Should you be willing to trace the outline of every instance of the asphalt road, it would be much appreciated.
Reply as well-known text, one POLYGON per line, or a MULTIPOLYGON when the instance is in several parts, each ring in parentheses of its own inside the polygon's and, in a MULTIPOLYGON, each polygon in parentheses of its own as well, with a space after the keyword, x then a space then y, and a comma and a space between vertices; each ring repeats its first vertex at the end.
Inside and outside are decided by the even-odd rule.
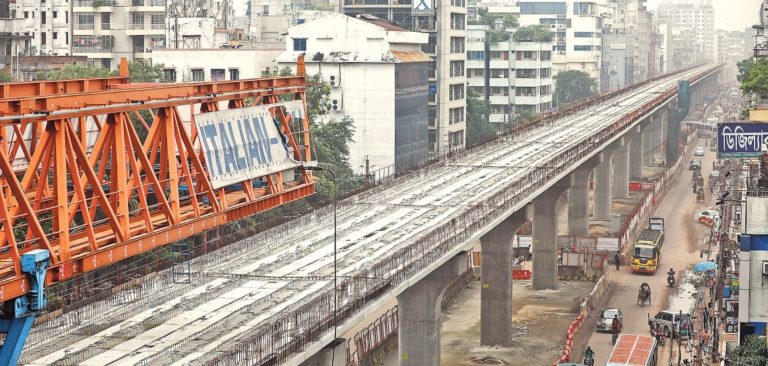
MULTIPOLYGON (((707 186, 705 203, 696 203, 691 187, 691 171, 687 170, 688 161, 684 161, 683 170, 652 216, 665 218, 665 242, 662 248, 661 269, 654 275, 633 274, 628 266, 624 266, 616 273, 611 274, 614 291, 606 303, 606 307, 617 307, 624 312, 624 323, 623 334, 650 334, 647 320, 648 314, 652 316, 667 307, 670 290, 666 282, 666 272, 671 268, 675 269, 678 279, 685 268, 700 261, 697 241, 707 232, 707 228, 695 222, 693 216, 697 210, 712 205, 712 199, 707 186), (648 282, 652 290, 652 305, 641 308, 636 304, 638 287, 644 282, 648 282)), ((588 342, 596 354, 596 365, 605 365, 612 350, 611 337, 610 333, 592 333, 588 342)), ((702 157, 703 173, 706 180, 712 168, 714 153, 707 151, 706 156, 702 157)), ((704 141, 699 139, 699 144, 694 146, 704 146, 704 141)), ((611 267, 611 271, 616 272, 615 268, 611 267)), ((591 322, 597 319, 591 317, 591 322)), ((667 347, 670 342, 665 342, 667 347)))

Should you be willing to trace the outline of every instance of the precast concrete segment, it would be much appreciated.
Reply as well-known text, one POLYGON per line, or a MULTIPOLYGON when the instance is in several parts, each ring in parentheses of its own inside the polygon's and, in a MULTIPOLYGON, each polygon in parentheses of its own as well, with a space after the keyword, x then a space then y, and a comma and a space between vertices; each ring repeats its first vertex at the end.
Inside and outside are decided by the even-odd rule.
POLYGON ((399 366, 440 366, 440 305, 445 288, 450 282, 466 269, 466 254, 463 253, 452 258, 422 279, 397 296, 399 325, 398 336, 399 366))
POLYGON ((626 143, 622 146, 618 148, 614 154, 612 161, 613 169, 613 198, 629 198, 629 192, 628 186, 629 182, 629 151, 632 140, 627 138, 626 143))
POLYGON ((513 214, 503 222, 481 237, 481 256, 482 260, 481 295, 481 344, 491 346, 500 345, 509 347, 512 343, 512 304, 513 294, 512 271, 513 239, 518 228, 529 219, 531 210, 529 205, 513 214))
POLYGON ((648 128, 646 124, 638 129, 640 131, 635 133, 630 142, 629 161, 629 174, 630 180, 641 180, 642 178, 644 150, 644 130, 648 128))
POLYGON ((577 168, 571 173, 572 177, 572 186, 568 188, 568 231, 569 235, 580 237, 587 237, 589 229, 589 179, 595 168, 601 163, 603 154, 601 153, 583 164, 577 168))
MULTIPOLYGON (((435 235, 434 229, 453 221, 460 222, 470 210, 499 192, 522 188, 520 183, 538 167, 547 166, 554 157, 568 151, 619 119, 627 108, 634 108, 673 86, 678 76, 636 89, 613 99, 516 136, 503 138, 478 150, 453 159, 451 165, 430 167, 391 184, 379 186, 364 194, 340 203, 338 215, 338 273, 342 276, 355 276, 380 263, 398 250, 435 235)), ((259 316, 253 317, 229 307, 225 311, 239 317, 239 323, 226 316, 195 331, 206 337, 191 337, 180 325, 160 342, 149 337, 139 349, 144 363, 163 365, 183 359, 192 364, 202 364, 225 352, 251 334, 249 330, 266 328, 287 313, 315 299, 329 287, 314 289, 305 282, 287 279, 292 276, 326 276, 332 273, 333 229, 330 209, 321 209, 287 224, 234 244, 196 260, 192 264, 205 264, 200 270, 216 272, 277 277, 282 276, 290 283, 267 297, 255 300, 247 307, 257 309, 259 316)), ((141 293, 141 300, 117 304, 105 302, 98 303, 105 309, 111 306, 123 313, 132 311, 137 314, 144 310, 170 313, 158 306, 169 300, 164 294, 192 290, 193 286, 165 283, 162 293, 153 292, 141 293)), ((102 354, 102 346, 120 360, 130 360, 137 344, 113 346, 126 340, 99 333, 82 340, 98 339, 98 347, 65 345, 76 353, 90 349, 102 354)), ((130 324, 126 318, 104 319, 112 311, 100 311, 100 319, 75 318, 76 312, 64 314, 73 330, 109 323, 119 327, 130 324)), ((38 352, 59 350, 64 347, 50 347, 62 332, 73 332, 69 328, 47 333, 40 327, 35 348, 38 352)), ((229 283, 233 291, 242 285, 230 279, 202 277, 196 280, 201 284, 214 280, 229 283)), ((85 358, 90 362, 99 355, 87 354, 75 361, 64 354, 61 363, 80 364, 85 358)), ((212 288, 208 291, 191 299, 220 295, 212 288)), ((130 339, 138 341, 146 335, 141 334, 130 339)), ((455 230, 475 230, 457 226, 455 230)), ((164 278, 159 276, 154 282, 161 283, 164 278)), ((167 319, 163 324, 173 325, 167 319)), ((456 231, 445 235, 454 236, 456 231)))
POLYGON ((571 178, 569 177, 554 185, 545 192, 534 199, 533 238, 532 248, 533 252, 532 288, 536 290, 551 289, 557 289, 557 270, 558 217, 557 202, 562 195, 572 184, 571 178))

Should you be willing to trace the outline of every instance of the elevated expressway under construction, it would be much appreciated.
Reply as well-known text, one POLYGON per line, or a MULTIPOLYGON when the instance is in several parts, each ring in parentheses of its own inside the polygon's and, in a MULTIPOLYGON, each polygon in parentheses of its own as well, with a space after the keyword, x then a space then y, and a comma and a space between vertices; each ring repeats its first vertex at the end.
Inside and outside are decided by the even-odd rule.
MULTIPOLYGON (((533 288, 542 289, 557 287, 556 202, 567 189, 572 204, 568 219, 571 232, 586 232, 589 176, 594 171, 596 216, 610 214, 611 189, 625 189, 643 151, 668 141, 668 154, 676 154, 677 136, 675 129, 687 109, 678 99, 700 99, 716 83, 720 65, 704 65, 606 94, 528 124, 494 141, 404 175, 339 202, 337 214, 329 206, 189 261, 192 277, 189 283, 174 282, 170 268, 91 304, 47 318, 31 329, 19 362, 30 365, 245 365, 300 364, 329 345, 347 346, 334 338, 396 297, 399 305, 399 351, 402 365, 439 365, 439 325, 437 303, 443 287, 460 272, 464 263, 456 258, 472 240, 480 239, 483 250, 483 282, 490 285, 482 293, 482 344, 507 346, 511 340, 511 238, 518 226, 533 217, 533 288), (654 124, 668 125, 666 136, 649 136, 647 126, 654 124)), ((297 167, 299 178, 288 183, 271 173, 266 188, 253 189, 250 180, 239 191, 216 190, 205 182, 206 163, 190 138, 180 122, 184 119, 165 101, 177 91, 165 90, 160 102, 142 101, 154 109, 152 126, 145 122, 149 140, 141 141, 122 116, 103 124, 123 126, 113 132, 113 152, 143 149, 164 166, 157 177, 145 168, 146 178, 114 184, 108 192, 91 193, 99 207, 116 207, 99 222, 113 232, 114 240, 86 228, 77 233, 86 249, 62 257, 63 251, 49 243, 52 259, 46 284, 63 281, 88 271, 88 263, 104 265, 140 252, 146 235, 153 235, 152 247, 177 241, 216 226, 313 193, 314 179, 310 172, 297 167), (149 203, 142 200, 134 211, 119 201, 138 192, 149 192, 143 181, 161 193, 154 212, 141 213, 149 203), (198 189, 191 202, 180 200, 178 187, 186 176, 188 190, 198 189), (176 141, 189 166, 176 167, 170 140, 176 141), (119 147, 120 136, 132 145, 119 147), (156 145, 150 140, 162 134, 156 145), (266 205, 262 196, 275 203, 266 205), (166 225, 152 225, 165 219, 166 225)), ((59 207, 57 230, 75 217, 68 210, 69 201, 36 205, 33 187, 22 179, 5 179, 0 201, 20 208, 3 218, 3 229, 14 226, 9 217, 36 207, 59 207)), ((250 93, 232 89, 226 100, 230 108, 244 107, 244 98, 264 98, 263 104, 278 102, 275 89, 303 101, 304 82, 296 77, 271 79, 272 88, 253 80, 250 93)), ((274 112, 296 161, 311 162, 310 137, 296 132, 307 130, 278 109, 274 112)), ((64 152, 63 159, 94 183, 98 180, 98 163, 87 170, 89 151, 66 152, 56 139, 49 149, 64 152)), ((52 170, 53 188, 68 197, 92 197, 81 191, 80 175, 52 170)), ((10 259, 10 274, 0 285, 18 283, 20 288, 5 287, 3 300, 30 296, 26 286, 32 279, 10 259)), ((215 110, 218 104, 205 100, 221 93, 213 82, 208 90, 195 90, 199 111, 215 110)), ((154 164, 140 153, 112 164, 150 167, 154 164)), ((1 153, 3 176, 14 175, 10 154, 7 146, 1 153)), ((62 229, 52 236, 35 227, 26 237, 45 236, 61 242, 62 229)), ((61 143, 78 139, 78 130, 65 126, 61 143)), ((92 114, 105 114, 115 104, 112 98, 92 114)), ((12 236, 0 231, 5 246, 16 247, 12 236)), ((50 117, 29 115, 31 125, 50 117)), ((63 113, 85 106, 62 108, 63 113)))

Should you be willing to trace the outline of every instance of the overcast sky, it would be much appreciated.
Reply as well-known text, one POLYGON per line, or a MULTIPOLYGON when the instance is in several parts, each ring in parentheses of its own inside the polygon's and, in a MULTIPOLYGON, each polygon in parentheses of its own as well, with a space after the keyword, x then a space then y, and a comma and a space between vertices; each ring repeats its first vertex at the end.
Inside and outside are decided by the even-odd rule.
MULTIPOLYGON (((760 8, 761 0, 712 0, 715 16, 715 29, 736 30, 742 31, 746 28, 759 23, 759 17, 758 13, 760 8)), ((655 10, 661 0, 648 0, 649 8, 655 10)), ((691 1, 683 1, 687 3, 691 1)))

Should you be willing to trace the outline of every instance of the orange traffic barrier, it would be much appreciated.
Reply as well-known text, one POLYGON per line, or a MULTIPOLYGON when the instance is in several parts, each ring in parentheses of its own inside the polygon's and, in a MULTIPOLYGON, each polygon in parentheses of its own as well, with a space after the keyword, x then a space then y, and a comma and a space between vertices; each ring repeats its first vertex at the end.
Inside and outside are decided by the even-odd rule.
POLYGON ((512 277, 513 279, 522 280, 527 280, 531 279, 531 272, 530 270, 518 269, 514 269, 512 272, 512 277))

